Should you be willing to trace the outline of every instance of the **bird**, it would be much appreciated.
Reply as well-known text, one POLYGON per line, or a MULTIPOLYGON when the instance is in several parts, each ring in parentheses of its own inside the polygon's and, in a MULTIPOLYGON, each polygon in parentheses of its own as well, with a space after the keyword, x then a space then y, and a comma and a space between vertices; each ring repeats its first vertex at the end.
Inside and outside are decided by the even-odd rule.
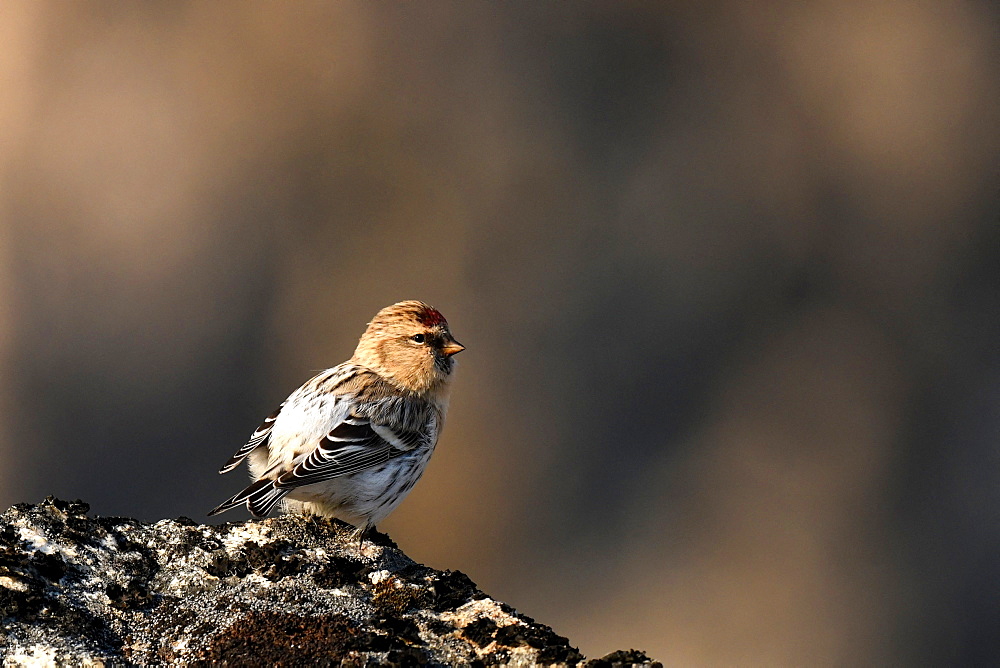
POLYGON ((455 367, 454 355, 466 349, 451 333, 447 320, 438 310, 419 300, 405 300, 381 309, 368 324, 350 360, 319 373, 295 390, 253 433, 248 441, 221 468, 219 474, 229 473, 246 460, 253 482, 209 512, 212 516, 244 504, 253 517, 265 517, 281 502, 284 511, 336 518, 353 524, 361 537, 393 511, 420 478, 434 450, 444 424, 455 367))

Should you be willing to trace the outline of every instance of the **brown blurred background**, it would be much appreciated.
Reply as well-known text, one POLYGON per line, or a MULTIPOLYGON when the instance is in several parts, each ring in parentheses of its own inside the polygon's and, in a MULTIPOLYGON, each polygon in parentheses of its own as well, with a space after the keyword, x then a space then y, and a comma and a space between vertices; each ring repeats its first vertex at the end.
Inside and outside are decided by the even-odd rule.
POLYGON ((2 3, 0 28, 0 506, 56 495, 87 500, 100 515, 198 518, 245 482, 215 472, 268 412, 313 371, 345 360, 374 311, 399 299, 420 298, 440 307, 465 345, 447 430, 423 482, 382 528, 419 561, 468 572, 483 588, 567 635, 590 656, 633 645, 675 665, 832 665, 989 662, 1000 658, 1000 42, 997 2, 826 2, 360 3, 2 3))

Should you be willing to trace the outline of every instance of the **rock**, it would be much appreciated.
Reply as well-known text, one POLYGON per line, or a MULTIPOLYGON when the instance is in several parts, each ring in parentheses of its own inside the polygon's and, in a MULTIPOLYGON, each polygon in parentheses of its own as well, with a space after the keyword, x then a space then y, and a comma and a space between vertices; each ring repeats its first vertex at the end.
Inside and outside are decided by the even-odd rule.
POLYGON ((145 524, 125 517, 87 517, 88 505, 49 498, 39 505, 17 504, 0 517, 0 644, 5 666, 38 665, 206 664, 307 666, 326 665, 530 665, 563 664, 599 667, 657 665, 635 650, 617 652, 588 662, 563 636, 485 594, 461 571, 437 571, 412 561, 386 536, 377 532, 363 542, 351 537, 352 527, 336 521, 294 515, 215 526, 201 525, 184 518, 145 524))

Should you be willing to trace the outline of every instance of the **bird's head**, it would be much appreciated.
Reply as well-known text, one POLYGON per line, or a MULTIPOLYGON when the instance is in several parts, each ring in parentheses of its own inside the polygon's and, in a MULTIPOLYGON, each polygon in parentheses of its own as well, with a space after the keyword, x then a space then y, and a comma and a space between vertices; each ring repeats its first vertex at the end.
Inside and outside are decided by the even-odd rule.
POLYGON ((454 365, 453 356, 465 349, 452 335, 447 322, 440 312, 423 302, 412 300, 391 305, 378 312, 360 339, 352 361, 369 368, 390 380, 403 389, 419 394, 433 393, 444 390, 450 381, 454 365))

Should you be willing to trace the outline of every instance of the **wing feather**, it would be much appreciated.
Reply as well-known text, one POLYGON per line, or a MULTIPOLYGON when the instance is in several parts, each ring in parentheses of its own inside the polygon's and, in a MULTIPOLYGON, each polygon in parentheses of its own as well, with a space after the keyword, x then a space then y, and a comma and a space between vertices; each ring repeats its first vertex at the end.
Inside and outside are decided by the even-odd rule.
POLYGON ((270 435, 274 423, 286 402, 283 402, 274 412, 270 414, 254 432, 249 439, 227 462, 219 471, 220 474, 225 474, 234 469, 255 449, 263 444, 270 435))
POLYGON ((276 488, 287 489, 312 484, 355 473, 384 464, 394 457, 402 455, 423 443, 432 444, 432 432, 437 421, 433 418, 425 422, 423 430, 395 430, 385 425, 372 423, 369 419, 352 414, 330 431, 317 447, 291 469, 278 477, 275 482, 276 488))

